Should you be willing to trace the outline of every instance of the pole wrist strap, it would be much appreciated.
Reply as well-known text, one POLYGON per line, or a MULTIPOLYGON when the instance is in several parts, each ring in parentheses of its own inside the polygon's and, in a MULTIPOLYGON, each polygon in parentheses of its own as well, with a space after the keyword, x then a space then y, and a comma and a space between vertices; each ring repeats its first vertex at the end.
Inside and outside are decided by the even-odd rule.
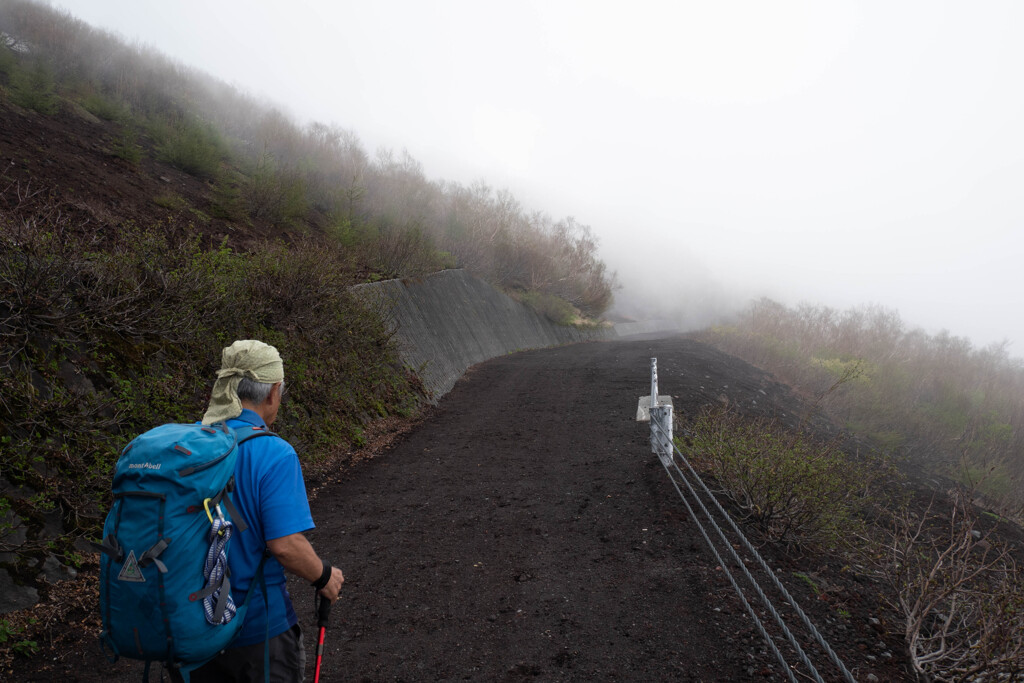
POLYGON ((317 591, 321 590, 326 587, 329 582, 332 572, 332 565, 322 559, 323 571, 319 578, 311 584, 317 591))

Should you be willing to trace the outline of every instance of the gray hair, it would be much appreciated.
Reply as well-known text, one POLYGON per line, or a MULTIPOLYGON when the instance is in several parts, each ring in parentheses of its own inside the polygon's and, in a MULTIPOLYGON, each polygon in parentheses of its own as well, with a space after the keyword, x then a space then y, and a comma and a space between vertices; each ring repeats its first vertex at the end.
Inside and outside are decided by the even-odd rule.
MULTIPOLYGON (((263 383, 247 378, 243 377, 238 384, 237 391, 238 398, 243 401, 257 405, 262 404, 270 394, 274 383, 263 383)), ((284 394, 284 382, 282 379, 281 384, 281 393, 284 394)))

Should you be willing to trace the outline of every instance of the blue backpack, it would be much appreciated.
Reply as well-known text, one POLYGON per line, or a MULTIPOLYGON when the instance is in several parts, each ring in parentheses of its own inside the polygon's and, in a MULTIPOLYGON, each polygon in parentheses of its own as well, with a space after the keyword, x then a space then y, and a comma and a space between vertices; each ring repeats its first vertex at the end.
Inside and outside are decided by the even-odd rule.
MULTIPOLYGON (((138 436, 124 449, 117 463, 113 483, 113 503, 104 524, 100 572, 101 644, 112 652, 114 661, 120 656, 146 661, 145 678, 154 660, 176 668, 187 683, 190 672, 207 662, 229 645, 243 624, 251 588, 243 604, 235 606, 230 596, 230 577, 226 558, 231 532, 244 532, 247 526, 231 502, 238 445, 251 438, 273 434, 261 426, 232 429, 226 425, 166 424, 138 436)), ((253 585, 263 583, 261 560, 253 585)))

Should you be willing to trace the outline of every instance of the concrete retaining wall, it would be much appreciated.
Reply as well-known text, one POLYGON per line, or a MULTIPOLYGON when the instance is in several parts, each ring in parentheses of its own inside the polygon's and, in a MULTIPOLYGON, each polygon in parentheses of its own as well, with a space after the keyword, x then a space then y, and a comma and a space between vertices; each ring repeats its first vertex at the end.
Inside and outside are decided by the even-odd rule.
POLYGON ((618 337, 614 329, 606 328, 586 331, 558 325, 483 281, 461 270, 447 270, 422 278, 384 281, 355 287, 353 292, 373 307, 381 307, 393 326, 403 361, 413 369, 432 393, 435 401, 448 392, 469 366, 514 351, 618 337))

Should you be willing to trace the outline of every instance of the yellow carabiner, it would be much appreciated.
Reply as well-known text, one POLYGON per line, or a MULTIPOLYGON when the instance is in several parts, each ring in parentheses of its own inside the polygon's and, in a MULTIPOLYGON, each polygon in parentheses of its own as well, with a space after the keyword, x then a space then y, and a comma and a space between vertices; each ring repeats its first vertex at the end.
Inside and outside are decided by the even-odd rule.
POLYGON ((203 503, 204 509, 210 521, 211 525, 213 524, 214 520, 211 512, 209 507, 209 503, 213 498, 206 498, 203 503))

